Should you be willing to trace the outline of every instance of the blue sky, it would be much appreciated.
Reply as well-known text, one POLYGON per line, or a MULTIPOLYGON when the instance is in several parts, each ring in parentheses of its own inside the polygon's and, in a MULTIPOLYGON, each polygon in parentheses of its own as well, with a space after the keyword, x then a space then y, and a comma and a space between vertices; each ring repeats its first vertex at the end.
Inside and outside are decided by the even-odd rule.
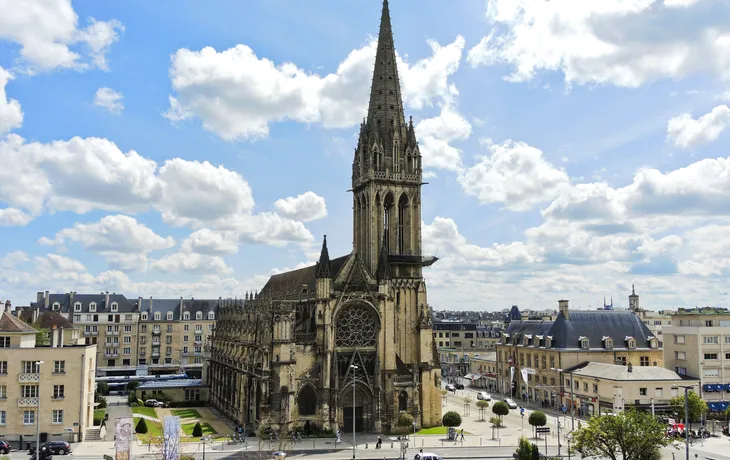
MULTIPOLYGON (((365 117, 380 11, 379 1, 295 1, 113 2, 28 0, 19 5, 0 4, 0 297, 25 305, 38 290, 115 291, 131 296, 237 296, 261 287, 270 274, 316 261, 323 234, 327 234, 332 255, 348 254, 352 244, 350 171, 359 120, 365 117)), ((727 303, 730 164, 728 157, 730 113, 730 5, 720 0, 647 0, 588 2, 525 0, 467 0, 455 2, 391 0, 391 10, 407 117, 413 115, 429 184, 423 190, 423 247, 443 258, 426 272, 432 308, 445 309, 549 308, 565 297, 578 307, 594 307, 607 295, 624 307, 632 283, 649 309, 727 303)))

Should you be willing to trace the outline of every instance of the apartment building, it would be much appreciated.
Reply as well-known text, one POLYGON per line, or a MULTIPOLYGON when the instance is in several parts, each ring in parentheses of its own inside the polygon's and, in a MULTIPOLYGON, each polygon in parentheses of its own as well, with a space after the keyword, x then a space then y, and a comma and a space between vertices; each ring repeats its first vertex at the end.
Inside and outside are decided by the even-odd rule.
POLYGON ((102 376, 113 376, 136 375, 137 338, 137 324, 139 320, 139 314, 134 305, 124 295, 108 292, 97 294, 81 294, 74 292, 62 294, 50 294, 46 292, 38 292, 36 302, 33 306, 59 313, 78 327, 87 345, 97 345, 97 375, 102 376))
POLYGON ((663 346, 664 337, 663 336, 663 327, 672 325, 671 316, 672 312, 670 312, 643 310, 640 307, 640 297, 636 294, 634 286, 632 284, 632 292, 629 296, 629 310, 635 312, 658 340, 659 338, 660 346, 663 346))
POLYGON ((138 363, 139 367, 146 366, 150 374, 164 374, 182 371, 192 378, 202 378, 202 368, 207 355, 215 326, 221 300, 181 299, 145 299, 139 298, 136 303, 140 318, 138 326, 139 350, 138 363))
POLYGON ((676 412, 676 407, 670 406, 670 399, 683 393, 679 386, 698 384, 696 380, 684 379, 673 371, 657 366, 636 367, 631 364, 621 365, 591 362, 582 364, 570 370, 566 370, 567 387, 572 389, 572 394, 577 406, 587 415, 599 415, 607 413, 617 413, 623 411, 627 405, 659 414, 676 412))
POLYGON ((23 314, 48 310, 58 313, 76 325, 87 344, 97 344, 97 376, 124 376, 152 374, 166 374, 184 372, 193 378, 202 378, 202 368, 210 338, 214 329, 220 300, 139 298, 131 300, 119 293, 82 294, 72 292, 61 294, 50 294, 46 291, 37 293, 37 300, 23 314))
POLYGON ((537 320, 512 320, 497 348, 498 383, 500 391, 518 397, 525 395, 533 400, 544 400, 555 406, 562 401, 568 408, 572 405, 569 395, 563 394, 562 374, 564 370, 586 362, 600 362, 610 364, 632 364, 636 366, 663 366, 663 353, 658 340, 633 311, 595 310, 590 311, 570 310, 568 300, 560 300, 559 313, 555 321, 537 320))
POLYGON ((87 345, 76 327, 63 317, 53 312, 42 312, 34 322, 48 328, 48 345, 40 345, 37 341, 39 331, 11 314, 9 303, 0 318, 0 438, 15 444, 16 448, 25 448, 25 443, 36 441, 36 428, 38 424, 41 442, 59 440, 78 442, 84 439, 86 429, 93 425, 94 395, 95 388, 96 344, 87 345))
POLYGON ((664 327, 664 355, 665 367, 674 371, 680 375, 697 379, 702 385, 697 391, 708 404, 711 410, 722 411, 727 408, 728 394, 730 390, 730 312, 723 309, 681 309, 672 316, 672 324, 664 327))

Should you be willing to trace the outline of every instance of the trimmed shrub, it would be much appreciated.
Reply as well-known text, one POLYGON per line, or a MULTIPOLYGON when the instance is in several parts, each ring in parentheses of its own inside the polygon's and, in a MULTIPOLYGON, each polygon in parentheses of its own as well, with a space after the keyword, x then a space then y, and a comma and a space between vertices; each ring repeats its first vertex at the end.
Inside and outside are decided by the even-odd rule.
POLYGON ((509 407, 504 401, 500 401, 495 403, 492 407, 492 412, 496 415, 497 415, 501 417, 509 414, 509 407))
POLYGON ((457 427, 461 425, 462 421, 461 417, 458 413, 453 411, 450 411, 443 415, 442 422, 443 426, 450 427, 457 427))
POLYGON ((199 422, 197 422, 192 431, 192 436, 195 437, 199 437, 203 436, 203 431, 201 426, 199 422))
POLYGON ((406 413, 402 413, 397 420, 396 425, 399 427, 412 427, 414 420, 414 419, 411 415, 406 413))
POLYGON ((135 432, 138 434, 144 434, 148 433, 148 429, 145 418, 140 418, 135 428, 135 432))

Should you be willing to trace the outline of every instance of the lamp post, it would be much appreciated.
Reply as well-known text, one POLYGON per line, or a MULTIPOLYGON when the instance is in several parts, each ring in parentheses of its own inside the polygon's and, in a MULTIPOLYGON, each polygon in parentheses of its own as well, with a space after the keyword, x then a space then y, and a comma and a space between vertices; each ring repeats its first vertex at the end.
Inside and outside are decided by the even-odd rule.
POLYGON ((35 361, 36 371, 38 374, 37 406, 36 413, 36 459, 39 460, 40 458, 40 418, 41 400, 40 396, 41 378, 41 366, 45 361, 35 361))
POLYGON ((356 433, 355 435, 356 421, 355 409, 356 389, 355 390, 356 383, 356 376, 355 374, 359 367, 358 365, 351 364, 350 367, 352 369, 353 377, 353 390, 352 413, 352 418, 353 440, 353 453, 352 458, 355 459, 356 457, 356 433))
MULTIPOLYGON (((574 411, 574 400, 573 387, 574 389, 573 382, 573 376, 570 372, 570 394, 571 402, 570 400, 571 420, 571 425, 572 427, 571 432, 575 430, 574 411)), ((563 377, 564 370, 560 368, 552 368, 550 370, 559 372, 559 379, 561 383, 561 390, 565 391, 564 390, 563 377)))
POLYGON ((684 390, 685 419, 685 460, 690 460, 689 449, 689 413, 688 394, 689 390, 695 386, 693 385, 688 385, 684 386, 680 385, 673 385, 673 387, 685 389, 684 390))

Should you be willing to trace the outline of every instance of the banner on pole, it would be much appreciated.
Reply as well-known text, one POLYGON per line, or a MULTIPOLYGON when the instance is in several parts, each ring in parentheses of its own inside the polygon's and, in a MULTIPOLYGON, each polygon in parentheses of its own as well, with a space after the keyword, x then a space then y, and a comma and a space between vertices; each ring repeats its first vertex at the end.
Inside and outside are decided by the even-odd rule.
POLYGON ((133 418, 127 417, 122 418, 117 418, 115 421, 115 460, 129 460, 131 457, 130 450, 133 431, 133 418))
POLYGON ((180 418, 175 416, 165 416, 163 427, 164 427, 163 434, 164 439, 163 444, 163 456, 164 460, 179 460, 180 456, 180 431, 181 429, 180 418))
POLYGON ((527 369, 523 369, 525 368, 521 369, 521 373, 523 380, 526 383, 524 384, 528 384, 528 374, 527 369))
POLYGON ((514 381, 514 377, 515 369, 512 365, 512 367, 510 367, 510 382, 512 382, 514 381))

